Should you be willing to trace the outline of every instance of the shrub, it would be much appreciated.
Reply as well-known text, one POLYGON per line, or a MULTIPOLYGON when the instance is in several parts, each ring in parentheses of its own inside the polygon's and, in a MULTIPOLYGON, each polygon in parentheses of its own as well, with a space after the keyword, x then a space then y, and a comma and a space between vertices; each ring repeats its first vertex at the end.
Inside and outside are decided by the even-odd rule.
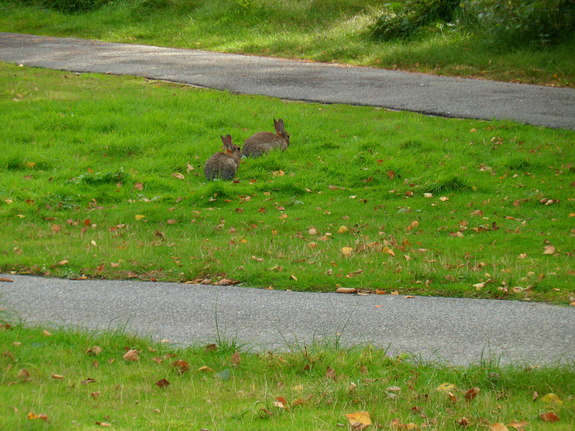
POLYGON ((566 38, 572 37, 575 30, 575 2, 571 0, 464 0, 462 4, 462 11, 475 22, 477 32, 485 38, 490 43, 506 47, 513 46, 521 46, 527 44, 543 45, 557 43, 566 38))
POLYGON ((403 39, 411 37, 422 27, 438 22, 451 22, 455 19, 456 12, 459 8, 459 0, 407 0, 403 2, 388 3, 380 16, 372 28, 372 32, 375 37, 382 40, 403 39))
POLYGON ((87 12, 98 8, 112 0, 23 0, 24 3, 40 5, 60 12, 69 14, 87 12))

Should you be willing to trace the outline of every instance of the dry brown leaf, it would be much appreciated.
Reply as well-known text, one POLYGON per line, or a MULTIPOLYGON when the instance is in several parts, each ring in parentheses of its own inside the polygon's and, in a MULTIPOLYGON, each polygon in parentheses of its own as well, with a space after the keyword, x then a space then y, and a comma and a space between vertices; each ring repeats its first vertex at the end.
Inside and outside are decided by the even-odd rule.
POLYGON ((184 180, 185 178, 185 176, 183 174, 179 173, 172 173, 171 176, 175 178, 180 180, 184 180))
POLYGON ((274 400, 273 405, 278 408, 286 410, 289 410, 289 404, 287 400, 283 397, 279 396, 281 397, 278 397, 274 400))
POLYGON ((231 362, 232 364, 237 366, 238 365, 241 363, 241 358, 240 353, 241 352, 237 351, 232 355, 231 360, 231 362))
POLYGON ((99 355, 102 351, 102 348, 98 346, 93 346, 86 349, 86 354, 91 356, 95 356, 99 355))
POLYGON ((2 277, 0 277, 0 282, 13 282, 14 280, 8 278, 2 277))
POLYGON ((339 227, 338 232, 339 234, 343 234, 349 232, 349 228, 347 226, 343 225, 339 227))
POLYGON ((411 231, 419 226, 419 222, 416 220, 414 221, 412 221, 410 225, 406 228, 408 230, 406 231, 411 231))
POLYGON ((490 426, 490 431, 509 431, 507 427, 502 423, 495 423, 490 426))
POLYGON ((27 369, 23 368, 19 371, 17 377, 21 379, 26 380, 30 378, 30 373, 27 369))
POLYGON ((510 423, 506 425, 509 427, 512 427, 518 429, 516 430, 520 430, 524 428, 529 425, 529 422, 525 421, 523 421, 519 422, 515 420, 510 423))
POLYGON ((163 378, 154 384, 160 388, 165 388, 169 386, 170 384, 170 383, 167 379, 163 378))
POLYGON ((336 293, 354 294, 357 293, 357 289, 355 288, 350 288, 340 287, 336 289, 336 293))
POLYGON ((204 365, 205 366, 201 366, 198 370, 198 371, 205 372, 214 372, 214 370, 213 369, 209 367, 204 365))
POLYGON ((95 421, 95 424, 103 427, 111 427, 112 425, 108 423, 102 422, 97 421, 96 423, 95 421))
POLYGON ((132 362, 138 361, 140 360, 139 356, 139 352, 135 349, 130 349, 123 355, 123 359, 126 361, 134 361, 132 362))
POLYGON ((182 375, 184 373, 190 370, 189 363, 183 360, 176 360, 171 364, 175 371, 182 375))
POLYGON ((551 245, 547 245, 544 247, 544 251, 543 254, 546 255, 553 255, 557 253, 555 246, 551 245))
POLYGON ((481 390, 477 387, 473 387, 465 393, 465 398, 467 401, 471 401, 472 400, 479 394, 481 390))
POLYGON ((558 415, 553 412, 546 412, 539 415, 540 419, 545 422, 556 422, 560 421, 560 419, 558 415))
POLYGON ((61 380, 65 377, 63 375, 57 374, 52 374, 51 378, 52 378, 56 380, 61 380))
POLYGON ((334 380, 336 379, 336 373, 334 369, 330 367, 327 367, 325 375, 326 378, 334 380))
POLYGON ((467 427, 471 425, 471 423, 469 419, 465 417, 460 418, 462 419, 456 420, 457 425, 458 425, 462 427, 467 427))

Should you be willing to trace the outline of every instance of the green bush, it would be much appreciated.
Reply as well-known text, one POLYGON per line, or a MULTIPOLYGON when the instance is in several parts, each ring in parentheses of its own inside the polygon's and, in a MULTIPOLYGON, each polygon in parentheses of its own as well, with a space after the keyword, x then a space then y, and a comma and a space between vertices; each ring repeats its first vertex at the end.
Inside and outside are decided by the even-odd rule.
POLYGON ((456 12, 459 8, 459 0, 407 0, 403 2, 388 3, 380 16, 372 28, 373 35, 377 38, 382 40, 405 39, 411 37, 418 32, 421 28, 437 22, 451 22, 455 19, 456 12))
POLYGON ((541 45, 557 43, 569 37, 573 39, 573 31, 575 31, 575 2, 570 0, 465 0, 461 4, 463 12, 475 22, 477 32, 485 37, 487 41, 493 44, 503 46, 522 46, 526 44, 532 44, 541 45))
POLYGON ((35 4, 64 13, 72 14, 86 12, 94 10, 111 1, 112 0, 22 0, 22 3, 35 4))

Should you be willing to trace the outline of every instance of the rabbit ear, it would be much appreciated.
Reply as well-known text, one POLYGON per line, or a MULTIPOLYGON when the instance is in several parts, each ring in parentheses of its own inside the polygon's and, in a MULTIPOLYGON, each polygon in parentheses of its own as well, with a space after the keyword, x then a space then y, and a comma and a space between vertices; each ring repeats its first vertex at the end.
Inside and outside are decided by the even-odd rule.
POLYGON ((232 147, 232 138, 229 134, 225 136, 220 136, 222 140, 223 144, 226 148, 231 149, 232 147))
POLYGON ((276 121, 274 118, 274 126, 277 133, 281 133, 284 132, 284 125, 283 118, 282 120, 281 118, 276 121))

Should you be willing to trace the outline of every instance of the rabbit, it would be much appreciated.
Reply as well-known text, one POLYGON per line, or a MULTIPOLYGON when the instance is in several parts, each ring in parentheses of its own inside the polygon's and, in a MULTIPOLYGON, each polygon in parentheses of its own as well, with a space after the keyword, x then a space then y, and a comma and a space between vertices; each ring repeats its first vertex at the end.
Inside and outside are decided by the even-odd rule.
POLYGON ((247 139, 244 144, 242 152, 245 157, 258 157, 276 148, 284 151, 290 145, 290 136, 284 129, 284 123, 282 119, 278 119, 277 122, 274 118, 274 123, 276 134, 269 132, 258 132, 247 139))
POLYGON ((239 167, 241 156, 241 151, 240 147, 233 145, 231 136, 229 134, 226 136, 221 136, 224 147, 222 152, 218 152, 208 159, 204 167, 204 172, 207 180, 213 180, 217 178, 225 180, 230 180, 234 178, 239 167))

